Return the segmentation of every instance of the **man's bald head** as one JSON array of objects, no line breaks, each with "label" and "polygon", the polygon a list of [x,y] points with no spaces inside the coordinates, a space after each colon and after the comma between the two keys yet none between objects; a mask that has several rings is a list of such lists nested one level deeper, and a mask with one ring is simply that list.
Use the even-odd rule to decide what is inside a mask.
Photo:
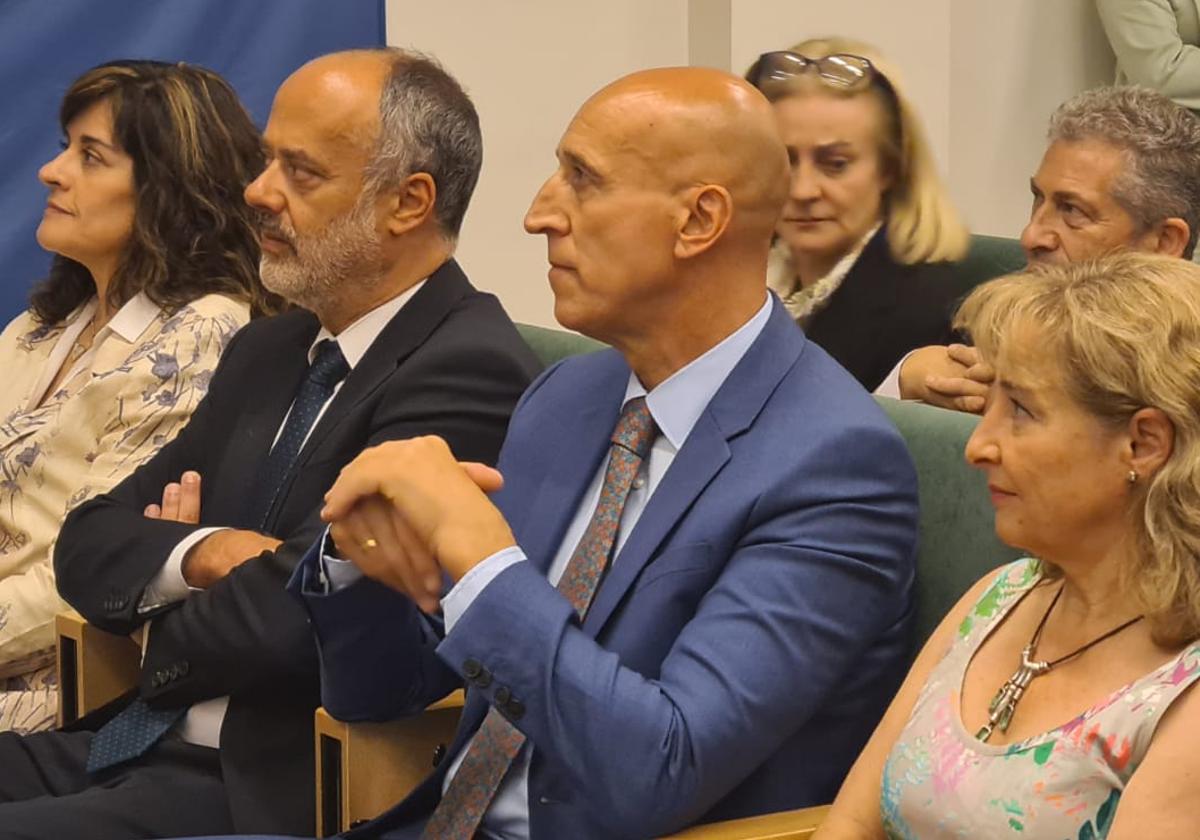
[{"label": "man's bald head", "polygon": [[455,80],[430,57],[404,50],[388,48],[334,53],[310,61],[286,79],[276,95],[264,135],[270,165],[244,192],[247,202],[264,212],[262,277],[269,287],[321,316],[326,326],[365,310],[431,272],[450,255],[478,175],[482,156],[478,119],[472,103]]},{"label": "man's bald head", "polygon": [[779,136],[771,106],[759,91],[742,79],[716,69],[680,67],[645,70],[623,77],[600,90],[585,103],[576,118],[622,131],[630,154],[641,158],[670,190],[703,183],[722,186],[731,194],[736,212],[729,228],[732,235],[769,240],[786,198],[788,175],[787,151]]},{"label": "man's bald head", "polygon": [[309,61],[285,79],[276,96],[276,103],[286,99],[311,112],[313,118],[325,122],[348,142],[361,146],[364,152],[369,152],[376,140],[379,130],[379,104],[385,81],[390,73],[390,62],[385,51],[356,50],[328,54]]},{"label": "man's bald head", "polygon": [[482,142],[478,117],[472,102],[458,83],[433,57],[407,49],[387,47],[332,53],[309,61],[285,80],[276,97],[276,107],[285,99],[304,112],[301,118],[313,125],[328,127],[335,140],[343,141],[346,152],[357,152],[363,163],[363,189],[369,195],[396,188],[406,177],[418,172],[429,173],[436,185],[436,217],[448,240],[458,235],[482,165]]},{"label": "man's bald head", "polygon": [[[705,337],[722,336],[746,320],[766,300],[765,277],[770,240],[786,196],[788,160],[769,104],[758,91],[733,75],[703,68],[671,68],[637,72],[605,87],[586,102],[566,130],[557,150],[558,170],[541,188],[526,217],[526,230],[547,235],[556,318],[564,325],[618,346],[634,364],[638,345],[690,336],[682,345],[701,350]],[[655,379],[648,363],[638,373]],[[663,353],[679,361],[686,353]]]}]

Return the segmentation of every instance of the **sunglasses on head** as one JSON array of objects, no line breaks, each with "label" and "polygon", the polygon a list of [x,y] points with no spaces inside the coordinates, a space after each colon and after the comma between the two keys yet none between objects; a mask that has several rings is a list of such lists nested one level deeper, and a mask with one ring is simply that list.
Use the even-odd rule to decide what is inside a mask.
[{"label": "sunglasses on head", "polygon": [[877,78],[883,78],[871,61],[864,57],[852,54],[840,53],[815,59],[787,50],[763,53],[757,61],[749,82],[766,94],[786,89],[793,80],[812,71],[820,82],[834,88],[850,91],[865,89]]}]

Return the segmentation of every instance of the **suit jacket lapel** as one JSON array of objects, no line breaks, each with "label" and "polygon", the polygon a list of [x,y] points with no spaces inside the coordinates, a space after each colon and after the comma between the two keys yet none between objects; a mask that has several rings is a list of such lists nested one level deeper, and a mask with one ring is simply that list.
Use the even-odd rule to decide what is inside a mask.
[{"label": "suit jacket lapel", "polygon": [[539,457],[555,467],[546,471],[540,486],[532,497],[533,502],[521,511],[523,525],[519,529],[519,541],[527,557],[545,575],[560,548],[566,531],[577,512],[582,499],[610,445],[610,438],[620,412],[620,397],[624,392],[628,374],[626,367],[626,375],[618,384],[619,393],[615,394],[611,382],[597,389],[602,397],[586,405],[574,407],[562,421],[555,435],[547,434]]},{"label": "suit jacket lapel", "polygon": [[780,303],[776,299],[766,327],[711,400],[647,504],[629,537],[611,566],[585,618],[583,628],[593,637],[597,635],[659,546],[729,459],[730,453],[728,442],[749,428],[782,378],[793,365],[804,347],[805,340]]},{"label": "suit jacket lapel", "polygon": [[636,525],[606,575],[584,620],[584,631],[596,636],[664,538],[727,461],[730,453],[724,435],[706,412],[697,422],[686,442],[645,507]]},{"label": "suit jacket lapel", "polygon": [[351,372],[315,427],[293,466],[293,472],[308,461],[334,429],[350,415],[354,407],[380,387],[402,361],[420,346],[449,313],[455,304],[472,290],[465,275],[454,260],[449,260],[431,275],[423,287],[403,306],[371,344],[370,348]]},{"label": "suit jacket lapel", "polygon": [[[306,312],[296,312],[276,317],[291,319],[287,331],[277,342],[277,355],[262,365],[261,375],[255,383],[255,393],[247,396],[249,400],[245,422],[252,427],[265,426],[267,446],[258,448],[257,456],[250,463],[265,460],[274,439],[295,397],[308,366],[307,353],[319,329],[319,323],[314,315]],[[251,439],[262,442],[263,436],[252,435]]]},{"label": "suit jacket lapel", "polygon": [[227,432],[228,450],[222,458],[241,479],[239,483],[244,489],[229,513],[246,528],[258,529],[261,525],[256,513],[261,503],[258,494],[265,492],[261,484],[264,465],[285,417],[289,410],[308,366],[307,352],[319,329],[319,323],[314,315],[305,311],[297,310],[274,316],[280,332],[272,338],[273,356],[259,361],[254,378],[246,383],[246,394],[240,394],[242,410],[226,418],[230,424]]}]

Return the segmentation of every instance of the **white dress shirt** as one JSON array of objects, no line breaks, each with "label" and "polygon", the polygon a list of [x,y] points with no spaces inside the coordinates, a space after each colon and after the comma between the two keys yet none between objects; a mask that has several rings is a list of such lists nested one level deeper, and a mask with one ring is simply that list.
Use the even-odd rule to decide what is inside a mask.
[{"label": "white dress shirt", "polygon": [[900,387],[900,377],[902,369],[905,363],[914,351],[910,351],[902,357],[879,385],[872,393],[876,396],[880,396],[892,398],[897,400],[902,399]]},{"label": "white dress shirt", "polygon": [[[739,329],[649,392],[631,372],[623,403],[644,395],[650,412],[660,431],[635,481],[623,508],[612,564],[621,563],[620,551],[645,507],[713,396],[765,327],[772,309],[770,295],[759,311]],[[527,840],[529,833],[528,776],[532,746],[527,744],[517,756],[484,817],[480,829],[485,836],[499,840]],[[465,575],[441,601],[447,636],[480,592],[504,569],[527,558],[516,545],[490,556]],[[546,574],[550,583],[556,586],[586,529],[598,504],[608,460],[607,455],[595,474]],[[443,784],[443,793],[465,758],[466,748],[453,758]]]},{"label": "white dress shirt", "polygon": [[[402,293],[363,315],[336,336],[322,326],[307,352],[309,364],[314,360],[317,344],[328,339],[336,340],[352,372],[390,321],[427,281],[422,280]],[[224,528],[199,528],[178,543],[167,558],[162,569],[145,589],[139,607],[139,612],[146,612],[186,598],[196,589],[188,585],[182,574],[183,562],[189,549],[214,531]],[[229,700],[227,696],[193,704],[180,726],[179,736],[187,742],[214,748],[219,748],[221,726]],[[340,389],[343,382],[339,382],[316,416],[305,438],[305,442]],[[291,412],[290,406],[274,438],[279,438]],[[147,625],[142,647],[147,646],[151,625]]]}]

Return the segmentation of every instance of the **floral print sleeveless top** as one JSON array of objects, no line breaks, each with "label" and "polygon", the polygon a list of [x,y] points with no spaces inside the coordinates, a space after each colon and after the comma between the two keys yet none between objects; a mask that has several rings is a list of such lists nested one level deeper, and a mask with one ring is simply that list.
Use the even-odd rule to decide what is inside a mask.
[{"label": "floral print sleeveless top", "polygon": [[1062,726],[1019,742],[997,746],[980,742],[964,727],[959,714],[961,688],[966,667],[981,642],[1040,577],[1036,562],[1027,558],[1006,566],[961,624],[952,646],[927,679],[908,722],[888,757],[883,773],[881,804],[883,824],[889,838],[929,840],[936,838],[1035,838],[1039,840],[1094,840],[1106,837],[1123,791],[1148,750],[1156,726],[1171,703],[1200,676],[1200,643],[1193,643],[1172,660],[1116,692]]}]

